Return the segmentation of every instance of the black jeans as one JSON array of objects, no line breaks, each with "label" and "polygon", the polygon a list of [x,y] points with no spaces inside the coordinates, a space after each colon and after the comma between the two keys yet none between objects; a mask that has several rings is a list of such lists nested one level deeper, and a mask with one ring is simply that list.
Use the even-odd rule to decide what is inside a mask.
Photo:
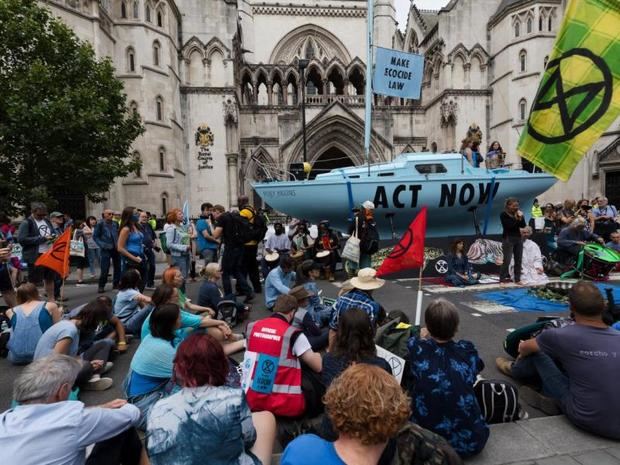
[{"label": "black jeans", "polygon": [[107,282],[107,278],[110,266],[110,261],[112,261],[113,269],[113,285],[118,286],[121,274],[121,270],[120,255],[116,249],[101,249],[100,261],[101,265],[101,272],[99,280],[99,288],[104,289]]},{"label": "black jeans", "polygon": [[249,280],[251,283],[255,293],[261,293],[261,286],[259,270],[257,258],[258,245],[245,245],[243,249],[243,261],[244,271],[247,275]]},{"label": "black jeans", "polygon": [[142,444],[135,428],[132,427],[127,430],[111,438],[96,444],[95,445],[92,452],[86,461],[86,465],[139,465],[142,449]]},{"label": "black jeans", "polygon": [[108,361],[110,357],[110,353],[115,343],[112,339],[101,339],[94,342],[86,351],[82,353],[83,364],[74,384],[80,386],[86,384],[93,375],[94,371],[90,363],[92,360],[102,360],[104,363]]},{"label": "black jeans", "polygon": [[503,262],[500,271],[500,280],[505,279],[510,279],[509,268],[512,257],[514,256],[514,278],[515,282],[519,282],[521,279],[523,244],[521,237],[511,236],[502,239]]},{"label": "black jeans", "polygon": [[224,249],[224,253],[222,257],[222,281],[225,295],[230,295],[234,292],[232,290],[231,277],[236,278],[236,286],[242,294],[248,296],[252,295],[252,290],[246,280],[243,270],[243,256],[244,250],[243,246],[226,245]]},{"label": "black jeans", "polygon": [[156,263],[155,254],[152,248],[145,248],[144,253],[146,260],[146,265],[147,269],[146,273],[145,282],[147,287],[154,287],[155,276],[156,268]]}]

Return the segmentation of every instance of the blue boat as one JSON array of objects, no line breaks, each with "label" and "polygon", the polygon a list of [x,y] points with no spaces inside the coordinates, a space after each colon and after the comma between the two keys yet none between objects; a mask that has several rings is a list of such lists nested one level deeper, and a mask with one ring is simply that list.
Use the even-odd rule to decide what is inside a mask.
[{"label": "blue boat", "polygon": [[474,168],[460,153],[441,154],[425,152],[401,154],[391,162],[337,169],[318,175],[313,180],[271,181],[254,183],[253,188],[268,205],[277,210],[296,218],[304,218],[315,223],[327,219],[333,228],[346,232],[348,227],[352,209],[368,199],[376,205],[375,217],[382,240],[403,233],[422,206],[428,206],[427,238],[444,238],[460,236],[493,235],[502,232],[499,217],[504,207],[504,199],[515,196],[521,203],[522,209],[527,212],[536,197],[550,188],[558,179],[546,173],[532,173],[522,170]]}]

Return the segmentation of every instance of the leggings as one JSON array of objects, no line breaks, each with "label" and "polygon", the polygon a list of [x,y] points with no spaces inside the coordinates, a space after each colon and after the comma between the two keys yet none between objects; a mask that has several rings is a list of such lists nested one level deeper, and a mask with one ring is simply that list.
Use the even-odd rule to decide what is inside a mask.
[{"label": "leggings", "polygon": [[102,339],[94,342],[86,351],[81,354],[82,358],[82,367],[76,379],[75,385],[80,386],[86,384],[95,373],[90,362],[94,360],[103,360],[104,364],[109,360],[111,350],[115,343],[113,339]]}]

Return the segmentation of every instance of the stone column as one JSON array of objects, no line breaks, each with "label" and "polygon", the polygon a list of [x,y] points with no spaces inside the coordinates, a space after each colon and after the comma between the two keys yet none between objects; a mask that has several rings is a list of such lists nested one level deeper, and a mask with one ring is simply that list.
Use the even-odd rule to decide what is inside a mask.
[{"label": "stone column", "polygon": [[273,105],[273,96],[272,94],[273,90],[273,86],[272,82],[268,81],[266,85],[267,91],[268,96],[267,103],[269,106]]},{"label": "stone column", "polygon": [[232,208],[237,207],[238,185],[238,153],[227,153],[226,156],[227,161],[228,181],[228,194],[229,206]]}]

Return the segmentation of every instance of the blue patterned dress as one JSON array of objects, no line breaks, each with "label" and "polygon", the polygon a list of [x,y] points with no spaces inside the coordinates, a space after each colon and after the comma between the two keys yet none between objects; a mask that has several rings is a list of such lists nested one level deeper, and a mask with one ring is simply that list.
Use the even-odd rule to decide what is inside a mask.
[{"label": "blue patterned dress", "polygon": [[473,386],[477,375],[485,366],[472,342],[463,340],[456,342],[439,343],[432,339],[421,339],[414,337],[408,341],[409,356],[414,382],[411,394],[412,400],[412,421],[444,437],[460,456],[465,457],[479,453],[486,444],[490,431],[482,415],[474,393]]}]

